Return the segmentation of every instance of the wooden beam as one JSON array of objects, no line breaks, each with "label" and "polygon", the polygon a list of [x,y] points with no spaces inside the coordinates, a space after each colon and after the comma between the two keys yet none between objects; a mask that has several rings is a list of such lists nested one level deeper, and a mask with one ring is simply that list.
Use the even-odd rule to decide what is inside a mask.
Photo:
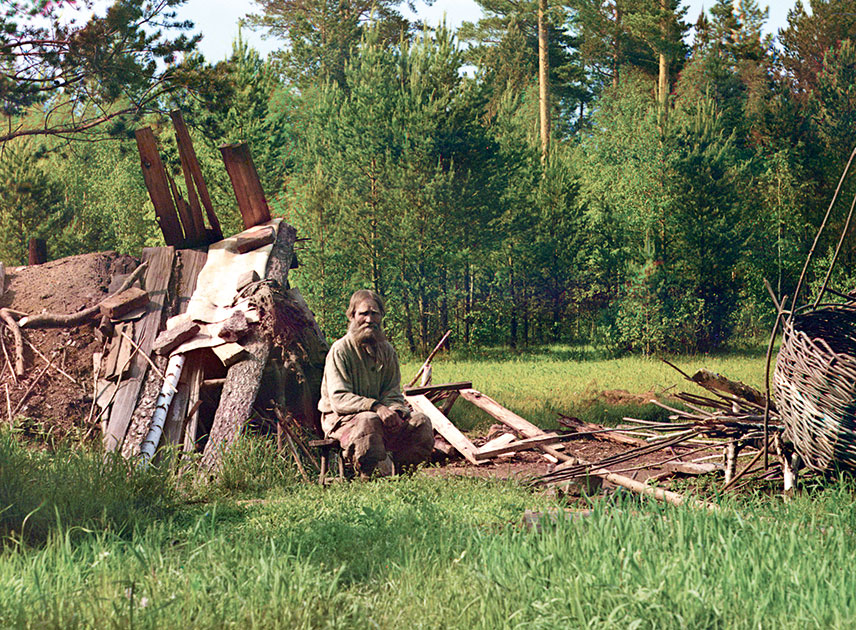
[{"label": "wooden beam", "polygon": [[478,465],[482,463],[476,456],[478,449],[448,418],[441,413],[425,395],[405,395],[406,401],[417,411],[426,415],[431,421],[433,428],[469,461],[474,465]]},{"label": "wooden beam", "polygon": [[[220,147],[225,167],[232,183],[245,229],[270,221],[271,217],[268,205],[254,164],[248,146],[244,143],[239,144],[225,145]],[[291,263],[291,256],[289,256],[289,267]]]},{"label": "wooden beam", "polygon": [[180,245],[184,237],[176,212],[175,206],[170,191],[165,169],[158,151],[154,135],[150,127],[146,127],[137,130],[135,134],[137,145],[141,160],[141,165],[145,183],[151,199],[167,246],[176,246]]},{"label": "wooden beam", "polygon": [[444,391],[454,391],[463,389],[472,388],[472,382],[452,382],[454,383],[449,383],[425,386],[423,387],[405,387],[404,390],[405,395],[417,395],[426,394]]},{"label": "wooden beam", "polygon": [[[174,109],[170,114],[176,134],[176,140],[178,145],[180,158],[186,181],[189,173],[199,195],[199,199],[206,210],[206,214],[214,236],[214,242],[222,240],[223,236],[221,228],[213,207],[207,187],[203,178],[200,166],[194,150],[190,136],[180,111]],[[193,197],[191,197],[191,209],[193,209]],[[197,220],[203,221],[200,215]],[[188,184],[188,191],[192,188]]]},{"label": "wooden beam", "polygon": [[174,250],[171,246],[159,248],[144,248],[142,258],[148,265],[144,278],[144,282],[150,297],[145,314],[135,328],[135,342],[139,349],[130,362],[129,377],[121,382],[113,403],[108,430],[104,437],[104,443],[106,451],[113,451],[120,447],[124,439],[142,387],[144,383],[151,349],[161,323],[161,314],[167,298],[167,290],[172,273]]},{"label": "wooden beam", "polygon": [[170,114],[175,131],[182,171],[184,177],[188,198],[188,216],[190,225],[185,225],[185,232],[190,240],[202,240],[206,239],[205,227],[198,195],[194,183],[191,161],[197,161],[189,135],[180,110],[173,110]]},{"label": "wooden beam", "polygon": [[[491,416],[528,438],[532,438],[546,435],[543,430],[523,418],[503,407],[493,399],[473,389],[460,389],[460,396],[487,412]],[[571,457],[549,446],[539,446],[540,450],[558,460],[567,461],[574,460]]]},{"label": "wooden beam", "polygon": [[489,459],[505,453],[534,449],[539,447],[557,442],[562,440],[563,436],[556,434],[546,434],[540,436],[512,442],[506,445],[489,448],[482,448],[477,450],[475,454],[476,459],[481,460]]}]

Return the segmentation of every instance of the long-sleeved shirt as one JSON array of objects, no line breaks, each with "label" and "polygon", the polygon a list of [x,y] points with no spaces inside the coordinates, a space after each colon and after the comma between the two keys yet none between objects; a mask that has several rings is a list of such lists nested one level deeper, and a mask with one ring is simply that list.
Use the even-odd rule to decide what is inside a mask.
[{"label": "long-sleeved shirt", "polygon": [[322,425],[326,434],[332,430],[338,420],[337,416],[348,415],[370,410],[377,402],[393,410],[409,413],[410,409],[401,392],[399,362],[393,346],[386,340],[377,344],[374,358],[348,334],[333,343],[327,355],[321,389],[321,396],[318,407],[322,414]]}]

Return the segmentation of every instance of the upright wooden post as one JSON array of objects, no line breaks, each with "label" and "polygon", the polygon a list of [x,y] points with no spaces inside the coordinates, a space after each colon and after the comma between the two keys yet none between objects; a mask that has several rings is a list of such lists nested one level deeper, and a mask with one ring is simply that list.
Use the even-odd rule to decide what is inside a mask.
[{"label": "upright wooden post", "polygon": [[221,146],[220,150],[235,193],[245,229],[270,221],[271,217],[268,205],[255,167],[248,147],[245,143]]},{"label": "upright wooden post", "polygon": [[47,255],[46,240],[39,238],[30,238],[28,245],[28,265],[38,265],[47,262]]}]

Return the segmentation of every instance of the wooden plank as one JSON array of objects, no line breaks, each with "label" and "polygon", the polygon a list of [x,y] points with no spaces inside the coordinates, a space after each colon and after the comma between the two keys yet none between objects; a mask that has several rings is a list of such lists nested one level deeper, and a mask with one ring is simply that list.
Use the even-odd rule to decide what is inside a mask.
[{"label": "wooden plank", "polygon": [[151,199],[167,246],[179,245],[184,238],[170,191],[165,169],[158,151],[154,134],[149,126],[135,131],[136,141],[141,160],[141,165],[145,183]]},{"label": "wooden plank", "polygon": [[[270,221],[271,217],[268,205],[255,167],[248,147],[245,142],[240,144],[226,145],[220,147],[225,167],[232,183],[245,229]],[[289,267],[291,261],[289,256]]]},{"label": "wooden plank", "polygon": [[[502,406],[491,398],[473,389],[460,389],[460,396],[487,412],[491,416],[528,438],[543,436],[545,432],[533,424]],[[559,460],[568,461],[574,459],[569,456],[549,446],[538,447],[547,454]]]},{"label": "wooden plank", "polygon": [[115,326],[116,335],[120,337],[118,351],[115,364],[110,372],[104,374],[108,378],[116,378],[120,380],[128,373],[131,368],[131,364],[130,359],[133,353],[133,347],[126,335],[133,338],[134,330],[134,322],[125,322]]},{"label": "wooden plank", "polygon": [[238,236],[236,243],[236,250],[241,254],[254,250],[271,243],[275,240],[275,231],[272,226],[265,226],[265,227],[252,230]]},{"label": "wooden plank", "polygon": [[154,351],[158,354],[163,355],[168,355],[176,348],[193,337],[195,337],[200,330],[200,325],[192,321],[186,321],[181,324],[171,329],[161,331],[156,338],[153,347]]},{"label": "wooden plank", "polygon": [[442,404],[438,407],[444,415],[448,416],[452,407],[460,395],[458,390],[453,390],[443,399]]},{"label": "wooden plank", "polygon": [[111,319],[116,319],[148,303],[149,299],[148,293],[142,288],[132,287],[120,293],[111,296],[99,303],[99,308],[102,315]]},{"label": "wooden plank", "polygon": [[162,444],[167,445],[177,445],[182,444],[185,418],[188,409],[189,391],[189,386],[187,382],[180,382],[177,386],[177,390],[170,405],[167,416],[164,422]]},{"label": "wooden plank", "polygon": [[180,222],[186,239],[182,242],[181,246],[184,247],[186,243],[197,241],[198,237],[195,235],[193,221],[190,212],[190,208],[187,202],[183,198],[172,176],[167,173],[167,177],[171,193],[174,200]]},{"label": "wooden plank", "polygon": [[[222,240],[223,236],[219,222],[214,210],[206,184],[203,178],[200,166],[188,131],[180,111],[174,109],[170,114],[176,134],[176,139],[182,166],[187,181],[188,172],[198,193],[199,198],[206,211],[207,217],[213,233],[213,242]],[[191,209],[193,209],[193,201],[191,196]],[[202,223],[202,216],[197,218]],[[191,186],[187,185],[189,191]]]},{"label": "wooden plank", "polygon": [[199,410],[200,390],[204,377],[204,369],[201,359],[203,351],[197,351],[188,354],[184,370],[187,375],[188,395],[188,409],[192,412],[186,417],[183,439],[183,452],[194,452],[196,448],[197,433],[199,421]]},{"label": "wooden plank", "polygon": [[189,301],[195,290],[198,276],[204,266],[207,259],[207,252],[187,249],[176,252],[181,262],[181,271],[178,289],[178,314],[184,314],[187,310]]},{"label": "wooden plank", "polygon": [[546,434],[544,435],[512,442],[506,445],[489,448],[481,447],[475,454],[476,459],[482,460],[491,458],[508,453],[533,449],[560,441],[562,436],[555,434]]},{"label": "wooden plank", "polygon": [[112,408],[108,429],[104,437],[104,446],[107,451],[115,451],[123,442],[144,381],[148,365],[148,357],[161,323],[161,314],[167,298],[167,289],[171,277],[174,257],[174,247],[162,247],[160,248],[144,248],[142,258],[148,265],[144,278],[144,282],[150,297],[145,316],[135,327],[134,341],[140,349],[133,357],[130,363],[129,377],[121,383]]},{"label": "wooden plank", "polygon": [[451,383],[424,386],[422,387],[405,387],[403,392],[407,395],[418,395],[446,391],[454,391],[472,387],[472,382],[455,382]]},{"label": "wooden plank", "polygon": [[483,463],[476,456],[478,449],[452,422],[438,410],[425,395],[405,395],[406,401],[417,411],[426,415],[431,420],[433,428],[469,461],[475,465]]}]

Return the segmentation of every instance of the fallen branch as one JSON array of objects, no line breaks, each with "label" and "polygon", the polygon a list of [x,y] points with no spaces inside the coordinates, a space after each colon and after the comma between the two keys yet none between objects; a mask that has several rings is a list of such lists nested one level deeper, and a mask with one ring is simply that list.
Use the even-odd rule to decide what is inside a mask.
[{"label": "fallen branch", "polygon": [[100,315],[101,304],[116,295],[128,289],[143,273],[147,267],[148,263],[144,262],[135,269],[126,279],[118,290],[97,304],[93,306],[73,314],[64,314],[46,313],[20,318],[19,325],[23,328],[50,328],[79,326]]},{"label": "fallen branch", "polygon": [[15,345],[15,369],[14,371],[17,376],[23,376],[25,373],[25,365],[23,351],[23,334],[18,324],[8,310],[3,307],[0,311],[0,317],[10,329],[12,333]]}]

